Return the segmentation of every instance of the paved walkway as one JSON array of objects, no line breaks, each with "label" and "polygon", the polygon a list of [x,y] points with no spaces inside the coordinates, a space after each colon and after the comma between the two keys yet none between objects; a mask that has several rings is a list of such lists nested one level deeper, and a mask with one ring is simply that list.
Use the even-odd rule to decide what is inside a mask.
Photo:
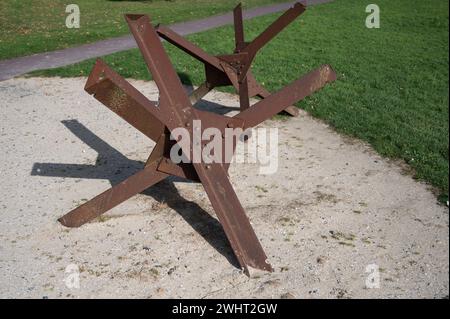
[{"label": "paved walkway", "polygon": [[[35,70],[55,68],[79,62],[88,59],[106,55],[137,47],[134,38],[130,35],[126,35],[79,46],[65,49],[42,53],[0,61],[0,81],[6,80]],[[181,35],[187,35],[234,23],[232,13],[229,13],[221,15],[213,16],[208,18],[175,24],[168,26]],[[250,19],[256,17],[287,10],[294,2],[273,5],[255,8],[244,11],[244,19]],[[303,2],[311,5],[333,1],[331,0],[308,0]]]}]

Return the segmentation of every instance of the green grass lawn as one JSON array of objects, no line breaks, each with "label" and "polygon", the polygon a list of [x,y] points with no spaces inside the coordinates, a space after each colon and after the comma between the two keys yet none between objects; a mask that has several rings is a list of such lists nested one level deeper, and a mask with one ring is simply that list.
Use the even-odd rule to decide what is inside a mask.
[{"label": "green grass lawn", "polygon": [[[95,0],[80,0],[74,1],[52,0],[0,0],[0,60],[15,57],[59,49],[129,33],[128,28],[124,23],[123,13],[149,13],[154,21],[169,24],[205,17],[231,11],[239,0],[169,0],[127,1]],[[80,29],[68,29],[65,25],[65,20],[68,15],[65,11],[66,5],[74,3],[80,7]],[[280,2],[284,2],[288,0],[242,0],[245,8],[265,5]]]},{"label": "green grass lawn", "polygon": [[[366,16],[365,7],[369,2],[357,0],[339,0],[333,3],[310,7],[307,12],[264,49],[255,62],[253,70],[257,78],[272,90],[280,88],[304,73],[325,63],[331,64],[338,73],[338,81],[298,104],[315,116],[325,120],[339,131],[369,142],[380,154],[405,160],[415,171],[416,178],[429,182],[440,191],[439,200],[444,201],[448,199],[449,148],[448,95],[448,4],[447,0],[423,1],[400,0],[396,1],[382,0],[376,1],[381,10],[381,29],[367,29],[364,24]],[[138,50],[130,50],[105,57],[106,61],[123,76],[140,79],[151,79]],[[233,46],[232,27],[224,27],[188,37],[211,53],[229,53]],[[173,47],[166,45],[176,67],[184,81],[199,84],[203,78],[202,67]],[[94,60],[62,68],[37,72],[38,75],[76,76],[88,75]],[[278,15],[270,15],[247,22],[246,32],[249,37],[255,36]]]}]

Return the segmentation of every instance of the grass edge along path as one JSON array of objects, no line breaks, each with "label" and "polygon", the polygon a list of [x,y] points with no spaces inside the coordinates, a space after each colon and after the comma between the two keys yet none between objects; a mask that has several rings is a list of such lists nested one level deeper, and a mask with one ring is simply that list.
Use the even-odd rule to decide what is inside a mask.
[{"label": "grass edge along path", "polygon": [[80,28],[66,28],[65,23],[66,17],[70,14],[65,12],[67,6],[70,2],[59,0],[2,0],[0,4],[0,60],[10,59],[45,52],[57,50],[129,34],[128,28],[124,23],[123,13],[140,13],[149,14],[154,22],[169,24],[190,21],[230,12],[239,1],[243,3],[244,8],[251,8],[286,2],[289,0],[199,0],[182,0],[124,1],[98,0],[78,0],[74,3],[78,5],[80,12]]}]

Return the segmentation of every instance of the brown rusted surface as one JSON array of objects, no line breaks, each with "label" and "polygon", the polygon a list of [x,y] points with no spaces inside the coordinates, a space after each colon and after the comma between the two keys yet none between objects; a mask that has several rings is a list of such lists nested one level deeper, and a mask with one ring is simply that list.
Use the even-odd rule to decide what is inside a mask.
[{"label": "brown rusted surface", "polygon": [[203,82],[199,87],[192,92],[189,96],[190,101],[192,105],[194,105],[199,101],[208,93],[212,90],[213,87],[207,82]]},{"label": "brown rusted surface", "polygon": [[235,53],[237,53],[245,47],[244,27],[243,24],[242,5],[238,4],[235,8],[233,12],[234,23],[235,35]]},{"label": "brown rusted surface", "polygon": [[147,166],[145,168],[127,179],[109,189],[60,218],[59,222],[65,226],[70,227],[78,227],[108,211],[131,197],[141,192],[162,180],[168,176],[167,174],[157,171],[156,168],[157,162]]},{"label": "brown rusted surface", "polygon": [[[164,127],[161,120],[154,115],[157,111],[155,104],[148,100],[136,90],[134,95],[126,93],[131,86],[124,81],[112,70],[104,63],[100,60],[97,60],[92,71],[85,88],[89,93],[93,94],[96,99],[101,102],[107,107],[154,141],[158,139]],[[151,126],[147,123],[153,123]]]},{"label": "brown rusted surface", "polygon": [[220,164],[206,164],[194,164],[202,183],[220,222],[222,225],[229,241],[238,260],[247,275],[249,274],[249,266],[253,268],[269,271],[273,271],[272,267],[267,261],[267,257],[250,223],[228,178],[225,168]]},{"label": "brown rusted surface", "polygon": [[215,67],[221,71],[220,65],[220,61],[216,57],[212,56],[203,50],[199,47],[195,45],[173,31],[169,28],[161,25],[158,25],[156,29],[159,36],[167,41],[203,63],[208,64]]},{"label": "brown rusted surface", "polygon": [[[270,95],[268,91],[254,79],[251,73],[251,64],[258,51],[270,41],[301,14],[306,10],[305,6],[300,3],[296,3],[267,28],[251,42],[245,42],[244,29],[241,4],[235,7],[233,12],[234,22],[235,48],[233,54],[213,56],[203,50],[168,28],[163,26],[158,26],[156,29],[159,36],[195,58],[205,64],[206,82],[210,90],[218,86],[224,86],[233,85],[239,95],[241,112],[250,107],[249,97],[258,96],[263,99]],[[283,111],[292,116],[298,116],[299,113],[295,106],[288,105]],[[201,95],[196,93],[207,93],[204,86],[200,91],[195,93],[191,100],[197,102]]]},{"label": "brown rusted surface", "polygon": [[328,65],[325,65],[315,70],[310,72],[304,76],[262,100],[258,102],[250,108],[234,116],[243,120],[246,128],[255,126],[267,119],[275,115],[287,106],[303,99],[321,88],[326,84],[336,80],[336,74],[332,68]]},{"label": "brown rusted surface", "polygon": [[294,6],[289,9],[283,14],[274,22],[268,27],[258,36],[243,49],[242,52],[247,52],[250,56],[254,57],[259,50],[269,42],[300,15],[306,10],[306,7],[302,4],[298,2],[294,4]]},{"label": "brown rusted surface", "polygon": [[[266,98],[271,95],[271,93],[258,83],[254,77],[251,71],[249,71],[247,75],[248,82],[249,88],[249,97],[253,97],[257,96],[263,99]],[[290,105],[284,109],[284,113],[285,112],[290,115],[295,117],[298,116],[299,112],[298,108],[292,105]]]},{"label": "brown rusted surface", "polygon": [[[261,245],[230,182],[227,172],[231,158],[227,158],[223,155],[220,162],[207,163],[201,157],[198,162],[193,160],[194,148],[205,146],[203,139],[199,145],[187,145],[171,139],[170,135],[176,129],[182,127],[189,131],[190,141],[194,140],[194,121],[201,121],[200,137],[207,128],[216,128],[222,136],[222,150],[227,149],[226,128],[248,129],[284,110],[289,110],[292,104],[311,94],[336,78],[334,71],[327,65],[311,72],[272,95],[256,82],[248,67],[252,58],[252,48],[244,52],[251,44],[245,43],[240,6],[235,9],[236,39],[236,54],[213,57],[161,26],[158,30],[159,34],[200,60],[205,63],[206,81],[188,97],[162,45],[156,29],[151,25],[149,17],[145,15],[126,15],[126,20],[147,65],[158,87],[160,95],[158,103],[150,101],[129,83],[100,60],[96,62],[85,86],[86,91],[131,125],[157,143],[142,170],[65,215],[58,220],[67,227],[77,227],[106,212],[136,194],[172,175],[202,183],[241,267],[247,275],[251,268],[269,271],[273,270]],[[192,106],[213,88],[222,85],[234,85],[239,93],[242,111],[233,118],[197,109]],[[284,19],[291,21],[305,9],[302,5],[296,5],[281,18],[266,30],[253,47],[260,47],[287,23]],[[173,163],[170,157],[170,152],[173,146],[178,146],[184,155],[192,160],[184,163]],[[251,106],[248,101],[250,97],[257,95],[264,99]],[[238,136],[231,144],[234,153]]]}]

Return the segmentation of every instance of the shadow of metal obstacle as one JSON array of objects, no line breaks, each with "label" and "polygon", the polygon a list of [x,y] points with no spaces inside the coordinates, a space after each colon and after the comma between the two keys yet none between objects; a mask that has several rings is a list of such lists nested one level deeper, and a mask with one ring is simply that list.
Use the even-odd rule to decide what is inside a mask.
[{"label": "shadow of metal obstacle", "polygon": [[[94,164],[47,163],[34,163],[31,173],[32,176],[57,177],[81,179],[101,179],[108,180],[112,186],[116,185],[126,179],[126,177],[134,174],[143,168],[145,163],[141,161],[131,160],[98,136],[77,120],[65,120],[61,123],[79,139],[98,154]],[[239,268],[239,265],[227,240],[221,224],[198,204],[192,201],[187,200],[180,195],[174,183],[180,181],[191,182],[188,180],[172,176],[149,188],[141,192],[142,195],[148,196],[172,209],[177,213],[199,234],[217,251],[222,255],[234,266]],[[204,107],[211,107],[209,104]]]}]

